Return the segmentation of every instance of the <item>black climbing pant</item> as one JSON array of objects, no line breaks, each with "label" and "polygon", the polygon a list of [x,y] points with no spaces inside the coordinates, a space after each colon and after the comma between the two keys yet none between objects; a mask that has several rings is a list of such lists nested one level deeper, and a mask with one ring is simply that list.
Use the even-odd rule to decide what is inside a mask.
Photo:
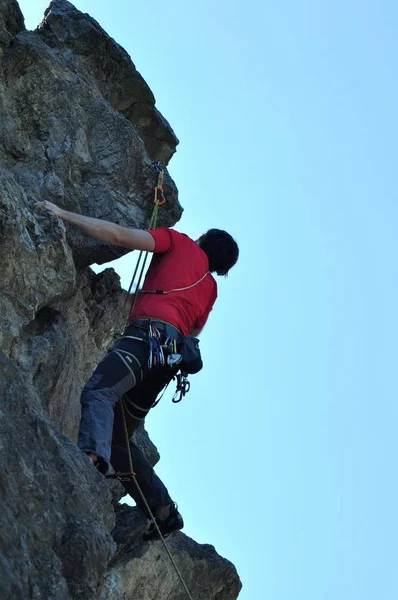
[{"label": "black climbing pant", "polygon": [[[142,452],[130,439],[133,432],[149,411],[161,391],[175,374],[175,370],[167,366],[159,366],[149,370],[148,363],[149,350],[148,337],[148,326],[141,320],[131,324],[99,364],[81,394],[81,418],[78,445],[84,452],[95,454],[105,466],[110,462],[115,471],[126,472],[130,470],[120,399],[124,397],[125,414],[134,471],[139,485],[151,509],[173,503],[166,488],[154,471],[150,463]],[[168,338],[178,339],[178,330],[160,322],[152,321],[161,334],[161,344]],[[121,482],[140,508],[145,512],[145,508],[134,481]]]}]

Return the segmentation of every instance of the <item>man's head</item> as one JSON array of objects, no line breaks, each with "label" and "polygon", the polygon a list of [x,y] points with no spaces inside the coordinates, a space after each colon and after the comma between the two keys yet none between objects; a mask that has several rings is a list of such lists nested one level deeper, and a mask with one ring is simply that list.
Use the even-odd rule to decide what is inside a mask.
[{"label": "man's head", "polygon": [[237,244],[230,234],[223,230],[217,229],[210,229],[200,237],[197,243],[206,254],[209,260],[209,268],[210,272],[215,272],[219,275],[227,275],[228,271],[236,264],[239,254],[239,249]]}]

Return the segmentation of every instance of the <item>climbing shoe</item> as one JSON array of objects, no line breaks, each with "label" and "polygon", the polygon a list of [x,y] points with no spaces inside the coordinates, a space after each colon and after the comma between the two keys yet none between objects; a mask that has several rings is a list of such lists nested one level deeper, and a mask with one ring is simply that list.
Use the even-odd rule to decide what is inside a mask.
[{"label": "climbing shoe", "polygon": [[[158,517],[156,517],[156,522],[164,538],[168,537],[172,533],[176,531],[181,530],[184,526],[183,518],[179,512],[178,513],[177,505],[173,503],[171,507],[169,516],[165,519],[161,519]],[[143,536],[144,541],[160,539],[158,532],[153,521],[151,521],[148,528],[147,532]]]}]

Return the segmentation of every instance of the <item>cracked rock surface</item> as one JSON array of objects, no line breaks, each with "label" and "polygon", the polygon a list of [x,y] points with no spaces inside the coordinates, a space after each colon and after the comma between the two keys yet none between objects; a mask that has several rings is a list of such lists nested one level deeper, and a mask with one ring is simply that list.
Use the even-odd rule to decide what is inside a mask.
[{"label": "cracked rock surface", "polygon": [[[50,214],[39,216],[32,211],[35,202],[49,199],[66,209],[134,227],[146,227],[153,207],[153,188],[157,181],[152,162],[159,161],[165,166],[165,192],[167,203],[160,212],[160,225],[173,226],[183,214],[176,186],[166,169],[178,143],[175,133],[156,107],[154,96],[127,53],[90,17],[65,0],[55,0],[49,6],[39,27],[34,32],[25,30],[23,17],[16,0],[0,0],[0,575],[1,600],[181,600],[186,597],[160,542],[141,542],[144,520],[137,508],[118,503],[125,490],[117,483],[109,483],[94,469],[75,445],[80,415],[80,392],[95,366],[124,325],[127,316],[118,275],[111,268],[95,275],[89,265],[111,261],[126,251],[92,239]],[[234,600],[242,587],[234,566],[208,545],[201,545],[179,532],[166,541],[195,600]],[[156,448],[142,427],[135,438],[153,464],[160,459]]]}]

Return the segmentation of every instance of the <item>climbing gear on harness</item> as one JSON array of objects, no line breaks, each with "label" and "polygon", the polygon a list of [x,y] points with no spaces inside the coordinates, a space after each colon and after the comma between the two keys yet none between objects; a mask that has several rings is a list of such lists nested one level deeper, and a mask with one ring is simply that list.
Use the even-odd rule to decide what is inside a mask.
[{"label": "climbing gear on harness", "polygon": [[167,356],[167,364],[171,367],[178,367],[186,376],[189,374],[195,374],[203,368],[203,363],[199,346],[199,340],[192,336],[189,335],[185,336],[180,336],[179,339],[175,345],[176,349]]},{"label": "climbing gear on harness", "polygon": [[[183,352],[180,348],[181,341],[186,342],[189,336],[182,336],[176,328],[167,322],[143,318],[132,319],[129,326],[109,352],[114,354],[122,362],[133,378],[134,385],[143,381],[143,366],[138,357],[127,349],[120,347],[120,341],[125,340],[132,340],[149,345],[147,369],[153,369],[159,367],[168,367],[172,370],[170,380],[174,379],[178,370],[182,368],[184,355],[186,360],[185,379],[189,370],[189,352]],[[163,396],[168,384],[167,384],[158,399],[149,407],[143,407],[136,404],[126,393],[125,398],[125,411],[133,418],[137,420],[144,420],[150,409],[157,405]],[[142,335],[131,335],[137,328],[142,330]],[[188,381],[184,386],[184,397],[189,389]],[[181,386],[176,391],[175,397],[180,392]],[[193,359],[197,360],[197,356],[193,355]],[[139,370],[137,374],[137,365]]]},{"label": "climbing gear on harness", "polygon": [[[133,339],[141,342],[145,342],[149,344],[148,368],[151,369],[160,366],[173,366],[181,362],[182,358],[177,352],[177,340],[171,337],[173,330],[180,337],[179,332],[173,327],[165,323],[143,319],[132,320],[131,324],[138,323],[145,323],[148,329],[142,325],[137,325],[146,331],[148,338],[129,335],[123,335],[118,339]],[[128,369],[131,370],[125,362],[124,357],[119,354],[122,353],[126,355],[126,359],[131,363],[132,358],[138,363],[141,370],[141,381],[142,379],[142,368],[137,358],[132,354],[125,350],[114,348],[113,350],[125,364]],[[163,342],[162,338],[162,334],[167,336]],[[164,332],[159,330],[166,325]],[[168,331],[171,335],[166,335]]]},{"label": "climbing gear on harness", "polygon": [[149,326],[149,353],[148,364],[149,370],[157,366],[164,366],[166,362],[163,349],[163,345],[161,343],[161,335],[158,329],[150,321]]},{"label": "climbing gear on harness", "polygon": [[[185,396],[189,392],[190,388],[190,383],[188,379],[188,374],[184,372],[180,371],[174,375],[172,380],[177,379],[176,390],[172,398],[172,403],[179,403]],[[166,385],[163,391],[157,400],[153,404],[151,408],[153,408],[159,403],[167,389],[170,382],[166,384]]]},{"label": "climbing gear on harness", "polygon": [[[149,329],[150,354],[148,363],[149,369],[158,366],[163,366],[167,363],[170,367],[178,367],[187,374],[195,374],[201,370],[203,366],[199,344],[199,339],[193,336],[187,335],[181,335],[179,331],[172,325],[164,322],[147,318],[137,318],[130,321],[130,326],[136,324],[146,330]],[[167,336],[166,341],[161,344],[160,337],[161,332]],[[132,336],[122,336],[122,338],[129,337],[136,339],[146,340]],[[167,355],[167,359],[165,361],[165,351]]]},{"label": "climbing gear on harness", "polygon": [[171,353],[167,358],[167,363],[170,367],[174,367],[178,366],[181,362],[182,361],[182,357],[181,354]]},{"label": "climbing gear on harness", "polygon": [[[180,402],[189,391],[190,389],[190,383],[187,378],[187,373],[181,372],[175,376],[177,380],[176,390],[172,399],[172,403],[176,403]],[[177,396],[179,396],[178,398],[177,400]]]}]

